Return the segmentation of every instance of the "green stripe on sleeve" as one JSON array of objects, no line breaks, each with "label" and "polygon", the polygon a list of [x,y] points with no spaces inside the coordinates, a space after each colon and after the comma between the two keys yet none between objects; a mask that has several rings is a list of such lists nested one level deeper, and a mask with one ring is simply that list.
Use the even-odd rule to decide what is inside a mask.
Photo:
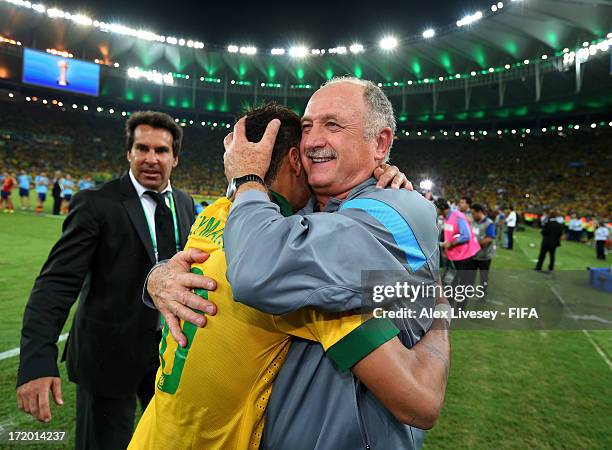
[{"label": "green stripe on sleeve", "polygon": [[327,354],[341,371],[345,371],[349,369],[374,350],[393,338],[400,332],[390,319],[376,319],[372,318],[361,325],[331,347],[327,350]]}]

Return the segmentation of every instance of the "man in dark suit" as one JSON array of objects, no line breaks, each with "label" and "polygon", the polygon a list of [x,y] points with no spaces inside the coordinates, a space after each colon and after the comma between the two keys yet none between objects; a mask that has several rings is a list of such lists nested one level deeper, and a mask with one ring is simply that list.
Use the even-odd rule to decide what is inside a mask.
[{"label": "man in dark suit", "polygon": [[537,271],[541,271],[547,252],[549,255],[549,271],[554,271],[555,254],[557,247],[559,247],[564,228],[563,223],[563,218],[557,217],[555,213],[551,211],[549,220],[544,225],[541,232],[543,236],[538,261],[535,270]]},{"label": "man in dark suit", "polygon": [[53,248],[36,281],[25,310],[23,322],[17,395],[18,407],[43,422],[50,422],[49,393],[51,389],[56,404],[62,404],[61,385],[57,363],[57,340],[72,306],[80,293],[80,300],[63,356],[66,360],[69,379],[77,384],[76,448],[125,448],[131,439],[137,397],[144,409],[153,394],[155,374],[158,366],[159,314],[142,303],[141,294],[146,275],[157,261],[169,258],[185,244],[195,215],[194,203],[189,195],[171,186],[169,179],[173,168],[177,166],[183,132],[169,115],[147,111],[133,114],[126,124],[128,173],[97,188],[80,191],[73,198],[70,211],[63,225],[63,233]]}]

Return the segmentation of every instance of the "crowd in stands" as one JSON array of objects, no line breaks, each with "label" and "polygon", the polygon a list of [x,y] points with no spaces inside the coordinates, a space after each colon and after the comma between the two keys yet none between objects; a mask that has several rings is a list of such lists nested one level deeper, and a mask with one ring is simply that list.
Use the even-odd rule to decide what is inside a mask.
[{"label": "crowd in stands", "polygon": [[[391,154],[391,163],[400,167],[415,184],[426,178],[434,182],[434,193],[456,201],[463,195],[477,199],[490,210],[513,204],[519,214],[532,213],[540,214],[552,208],[564,215],[575,213],[580,217],[612,218],[612,193],[609,186],[612,175],[612,132],[586,131],[565,136],[554,132],[544,136],[490,137],[478,140],[460,139],[413,140],[396,139]],[[7,171],[15,175],[24,171],[33,177],[44,171],[50,175],[58,170],[78,180],[90,175],[96,184],[112,178],[127,168],[123,117],[106,117],[67,109],[64,113],[56,107],[30,104],[7,104],[2,105],[3,113],[0,119],[0,173]],[[222,140],[229,130],[191,125],[184,127],[183,145],[177,170],[173,174],[173,183],[195,194],[211,197],[222,195],[227,185],[223,170],[223,151]]]}]

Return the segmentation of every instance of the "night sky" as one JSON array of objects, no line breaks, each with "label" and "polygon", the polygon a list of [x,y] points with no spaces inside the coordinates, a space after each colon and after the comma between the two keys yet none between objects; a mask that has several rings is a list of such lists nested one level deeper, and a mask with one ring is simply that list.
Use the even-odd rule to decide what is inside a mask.
[{"label": "night sky", "polygon": [[269,48],[277,46],[286,47],[299,43],[311,48],[347,45],[355,41],[365,44],[378,41],[383,35],[389,33],[399,37],[419,34],[429,27],[439,28],[455,22],[465,15],[473,13],[479,9],[485,12],[494,0],[440,0],[395,2],[366,0],[356,1],[290,1],[286,2],[264,1],[241,3],[224,0],[200,2],[177,1],[107,0],[61,0],[56,2],[44,2],[47,7],[55,6],[70,12],[79,11],[106,22],[117,21],[136,28],[142,27],[161,34],[200,40],[207,44],[226,46],[231,43]]}]

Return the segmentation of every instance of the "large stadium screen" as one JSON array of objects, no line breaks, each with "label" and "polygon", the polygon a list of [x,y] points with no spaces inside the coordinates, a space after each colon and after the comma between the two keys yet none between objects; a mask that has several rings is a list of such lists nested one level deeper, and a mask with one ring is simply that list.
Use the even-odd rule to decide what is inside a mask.
[{"label": "large stadium screen", "polygon": [[99,65],[46,53],[24,48],[23,78],[23,82],[30,84],[95,96],[99,94],[99,82],[100,70]]}]

